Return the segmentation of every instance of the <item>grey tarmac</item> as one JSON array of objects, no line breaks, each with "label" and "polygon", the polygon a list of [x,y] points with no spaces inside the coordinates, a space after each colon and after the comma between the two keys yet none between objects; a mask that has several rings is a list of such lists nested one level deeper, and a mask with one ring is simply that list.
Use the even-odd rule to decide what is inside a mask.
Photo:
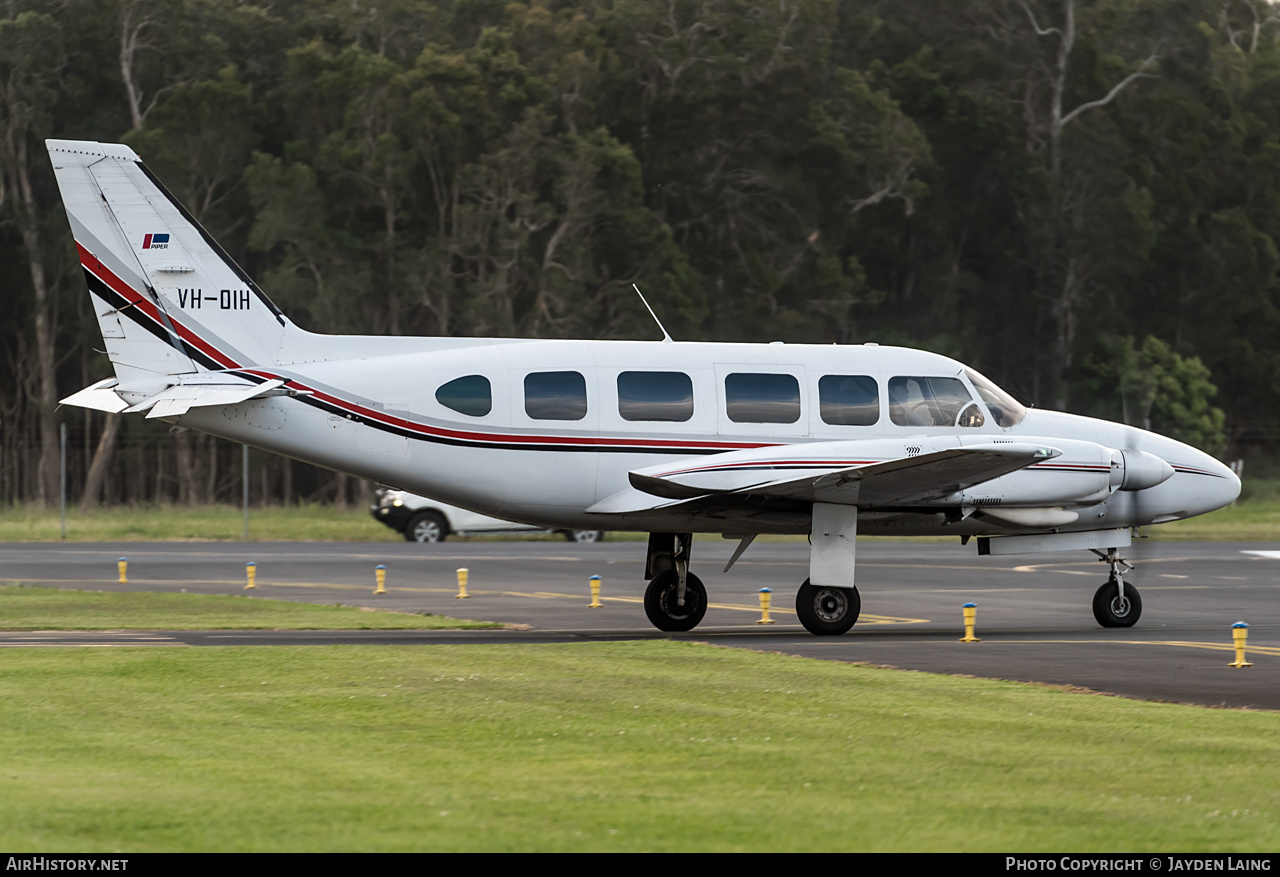
[{"label": "grey tarmac", "polygon": [[[812,637],[799,625],[794,612],[794,592],[807,573],[807,544],[767,543],[752,546],[728,575],[721,572],[734,544],[701,537],[694,547],[693,570],[707,586],[710,606],[702,626],[687,634],[664,634],[650,628],[643,612],[643,543],[615,541],[586,546],[546,541],[408,543],[172,543],[0,545],[0,581],[69,588],[235,594],[318,603],[336,603],[504,622],[525,628],[490,631],[252,631],[0,632],[0,646],[391,644],[535,642],[672,638],[832,660],[1077,687],[1147,700],[1280,710],[1280,559],[1248,552],[1277,550],[1275,544],[1139,542],[1129,554],[1139,567],[1125,579],[1142,591],[1143,617],[1133,629],[1098,628],[1089,609],[1093,593],[1106,577],[1106,567],[1086,553],[978,558],[972,544],[861,542],[857,572],[863,615],[844,637]],[[1248,669],[1232,669],[1231,623],[1249,623]],[[977,603],[977,643],[961,643],[963,603]],[[760,625],[759,589],[773,588],[772,625]],[[601,575],[603,608],[589,609],[591,575]],[[456,571],[469,569],[468,599],[457,599]],[[376,565],[387,567],[386,595],[374,595]],[[255,562],[257,590],[245,592],[245,563]],[[127,556],[129,584],[117,585],[116,559]]]}]

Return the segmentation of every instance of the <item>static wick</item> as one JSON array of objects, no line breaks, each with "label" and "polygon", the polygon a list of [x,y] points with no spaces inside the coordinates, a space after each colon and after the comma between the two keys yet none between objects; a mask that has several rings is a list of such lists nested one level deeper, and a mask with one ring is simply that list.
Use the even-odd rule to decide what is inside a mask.
[{"label": "static wick", "polygon": [[664,336],[663,343],[672,343],[673,340],[654,312],[652,308],[646,300],[637,284],[633,282],[633,287],[641,299],[646,308]]}]

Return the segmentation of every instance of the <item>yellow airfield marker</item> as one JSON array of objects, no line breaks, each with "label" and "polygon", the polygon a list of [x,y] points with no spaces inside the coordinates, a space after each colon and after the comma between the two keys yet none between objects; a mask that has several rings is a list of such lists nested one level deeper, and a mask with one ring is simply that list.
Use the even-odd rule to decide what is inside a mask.
[{"label": "yellow airfield marker", "polygon": [[467,586],[469,571],[467,568],[458,568],[456,572],[459,591],[455,598],[458,599],[468,599]]},{"label": "yellow airfield marker", "polygon": [[1251,667],[1253,663],[1245,661],[1245,651],[1248,625],[1245,622],[1241,621],[1232,625],[1232,631],[1236,660],[1228,666],[1235,668]]},{"label": "yellow airfield marker", "polygon": [[963,614],[965,629],[965,635],[959,642],[978,642],[982,641],[974,636],[974,630],[976,618],[976,603],[969,602],[963,605]]},{"label": "yellow airfield marker", "polygon": [[773,624],[776,622],[770,618],[770,611],[772,588],[761,588],[759,591],[760,606],[762,615],[755,623],[760,624]]},{"label": "yellow airfield marker", "polygon": [[587,608],[602,608],[603,604],[600,601],[601,577],[598,575],[592,575],[589,580],[592,597],[592,601]]},{"label": "yellow airfield marker", "polygon": [[386,570],[384,565],[380,564],[375,569],[376,584],[377,584],[374,594],[378,595],[387,593],[385,586]]},{"label": "yellow airfield marker", "polygon": [[244,590],[252,590],[256,589],[255,579],[256,579],[256,562],[248,562],[246,566],[247,585],[246,583]]},{"label": "yellow airfield marker", "polygon": [[118,570],[118,584],[127,584],[127,578],[126,573],[128,561],[126,557],[120,557],[117,562]]}]

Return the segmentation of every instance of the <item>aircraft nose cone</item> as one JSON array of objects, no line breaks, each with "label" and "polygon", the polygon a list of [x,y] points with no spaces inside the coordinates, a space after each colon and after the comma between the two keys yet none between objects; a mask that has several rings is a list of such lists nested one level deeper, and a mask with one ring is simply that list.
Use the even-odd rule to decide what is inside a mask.
[{"label": "aircraft nose cone", "polygon": [[1234,502],[1239,496],[1241,489],[1241,482],[1238,476],[1227,466],[1206,454],[1201,454],[1201,459],[1196,461],[1199,465],[1193,469],[1184,470],[1197,479],[1193,514],[1202,514],[1222,508]]}]

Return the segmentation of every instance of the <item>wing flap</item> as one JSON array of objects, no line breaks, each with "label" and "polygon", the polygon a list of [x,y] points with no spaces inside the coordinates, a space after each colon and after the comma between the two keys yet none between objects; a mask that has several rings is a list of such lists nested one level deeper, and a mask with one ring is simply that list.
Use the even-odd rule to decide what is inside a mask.
[{"label": "wing flap", "polygon": [[670,509],[706,497],[706,493],[678,498],[661,497],[633,488],[627,488],[600,501],[585,510],[589,514],[625,515],[650,512],[661,509]]}]

